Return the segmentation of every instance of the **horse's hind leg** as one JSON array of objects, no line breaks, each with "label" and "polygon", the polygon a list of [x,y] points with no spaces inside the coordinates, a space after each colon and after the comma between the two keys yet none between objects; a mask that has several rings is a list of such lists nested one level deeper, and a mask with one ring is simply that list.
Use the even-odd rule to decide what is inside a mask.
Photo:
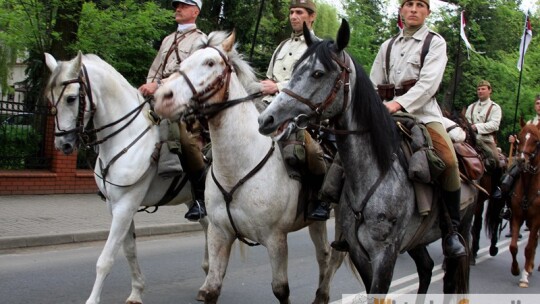
[{"label": "horse's hind leg", "polygon": [[275,235],[269,239],[266,245],[270,260],[272,271],[272,289],[274,294],[279,301],[280,304],[290,304],[289,296],[290,292],[288,281],[287,266],[288,268],[288,247],[286,234],[282,233]]},{"label": "horse's hind leg", "polygon": [[531,227],[529,236],[527,244],[525,248],[525,263],[524,268],[522,272],[522,276],[520,280],[519,286],[523,288],[529,288],[528,276],[532,274],[534,266],[534,262],[535,254],[538,243],[538,231],[540,227],[536,226]]},{"label": "horse's hind leg", "polygon": [[429,254],[425,246],[419,246],[408,251],[408,253],[414,261],[416,265],[419,278],[419,283],[418,294],[426,294],[430,285],[432,276],[432,271],[434,267],[434,263]]},{"label": "horse's hind leg", "polygon": [[96,264],[96,279],[90,295],[86,303],[87,304],[95,304],[99,303],[104,281],[109,274],[121,244],[128,232],[134,216],[136,209],[130,210],[123,206],[117,207],[112,210],[112,222],[108,238]]},{"label": "horse's hind leg", "polygon": [[131,270],[132,284],[132,290],[130,295],[126,301],[127,304],[142,304],[142,300],[141,296],[144,289],[144,280],[137,258],[136,246],[135,237],[135,227],[133,219],[132,221],[129,230],[126,235],[123,245],[124,253],[126,257]]},{"label": "horse's hind leg", "polygon": [[[315,304],[322,303],[328,303],[330,295],[330,285],[335,274],[337,270],[341,265],[347,253],[341,252],[330,248],[330,257],[329,262],[324,274],[319,282],[319,287],[316,293],[316,297],[313,303]],[[334,239],[337,240],[341,237],[342,232],[341,228],[341,224],[339,214],[339,204],[334,209],[335,217],[335,234]],[[319,263],[319,268],[321,265]]]},{"label": "horse's hind leg", "polygon": [[207,304],[212,304],[216,303],[220,294],[223,280],[228,264],[232,245],[235,239],[235,237],[219,227],[217,227],[209,222],[207,238],[208,242],[209,264],[209,269],[204,283],[199,290],[197,300],[202,301]]}]

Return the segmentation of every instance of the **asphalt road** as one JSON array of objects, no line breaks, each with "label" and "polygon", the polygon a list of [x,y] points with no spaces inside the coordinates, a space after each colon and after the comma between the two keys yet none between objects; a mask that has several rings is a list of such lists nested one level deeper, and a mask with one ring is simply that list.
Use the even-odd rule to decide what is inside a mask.
[{"label": "asphalt road", "polygon": [[[0,291],[3,303],[17,304],[36,303],[45,304],[84,303],[90,292],[95,276],[95,264],[104,242],[93,242],[79,244],[0,251]],[[139,262],[146,279],[146,288],[143,298],[145,303],[162,304],[179,303],[183,304],[196,303],[195,297],[204,280],[204,274],[200,266],[202,259],[203,235],[199,232],[138,239]],[[235,246],[225,279],[219,303],[251,304],[256,303],[277,303],[270,288],[271,272],[265,247],[245,248],[245,255]],[[537,273],[531,277],[531,286],[528,290],[517,287],[518,278],[510,274],[510,256],[507,250],[508,239],[503,237],[499,255],[491,258],[487,252],[488,241],[482,240],[480,255],[477,265],[471,268],[471,293],[518,294],[523,293],[540,294],[540,284]],[[311,303],[314,297],[318,278],[316,262],[307,229],[289,235],[289,277],[292,303]],[[130,291],[129,271],[125,258],[120,254],[106,282],[102,295],[102,303],[124,303]],[[417,283],[415,267],[410,257],[406,254],[399,256],[391,291],[395,293],[410,293],[416,291]],[[339,304],[343,294],[357,294],[364,291],[363,284],[357,281],[347,266],[341,266],[332,284],[331,302]],[[429,293],[442,293],[442,287],[442,254],[438,242],[429,246],[430,253],[436,264],[433,280]],[[523,264],[523,244],[518,255]],[[331,231],[333,220],[327,225]],[[354,303],[346,300],[342,303]]]}]

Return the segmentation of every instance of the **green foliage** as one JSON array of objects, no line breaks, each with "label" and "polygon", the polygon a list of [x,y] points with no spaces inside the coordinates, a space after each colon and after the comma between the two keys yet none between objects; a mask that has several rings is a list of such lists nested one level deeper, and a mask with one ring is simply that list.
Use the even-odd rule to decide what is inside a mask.
[{"label": "green foliage", "polygon": [[340,25],[340,21],[339,23],[337,17],[338,16],[336,8],[326,3],[317,2],[317,16],[316,20],[314,24],[314,31],[318,37],[325,39],[335,39],[337,31]]},{"label": "green foliage", "polygon": [[135,86],[144,83],[149,68],[156,54],[154,47],[154,42],[159,41],[172,30],[171,25],[175,23],[172,11],[163,9],[153,2],[139,3],[141,1],[127,0],[101,10],[95,3],[89,2],[84,4],[79,27],[78,42],[68,47],[73,51],[80,50],[84,53],[93,53],[98,55],[113,66]]}]

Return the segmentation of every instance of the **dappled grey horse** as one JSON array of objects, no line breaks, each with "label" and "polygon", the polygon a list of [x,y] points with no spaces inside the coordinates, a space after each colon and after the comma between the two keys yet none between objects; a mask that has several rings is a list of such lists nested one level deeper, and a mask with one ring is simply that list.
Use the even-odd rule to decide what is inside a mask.
[{"label": "dappled grey horse", "polygon": [[[344,19],[335,41],[316,41],[305,28],[304,34],[309,47],[294,69],[290,82],[259,117],[259,132],[278,136],[291,122],[299,126],[319,128],[322,120],[329,119],[334,128],[327,131],[336,134],[338,148],[345,172],[345,182],[340,201],[343,234],[350,246],[349,255],[362,278],[369,294],[386,294],[389,289],[397,257],[400,252],[407,251],[416,263],[420,282],[418,293],[425,293],[430,283],[434,263],[426,249],[426,245],[439,239],[442,235],[438,226],[437,203],[433,207],[434,217],[421,217],[416,211],[415,193],[406,171],[400,160],[399,135],[394,122],[377,95],[370,80],[364,71],[344,50],[349,42],[349,24]],[[446,259],[445,293],[464,293],[468,287],[468,261]],[[462,222],[461,232],[467,237],[473,210],[469,207]],[[462,199],[473,202],[476,191],[462,186]],[[422,221],[433,220],[422,233],[417,231]]]}]

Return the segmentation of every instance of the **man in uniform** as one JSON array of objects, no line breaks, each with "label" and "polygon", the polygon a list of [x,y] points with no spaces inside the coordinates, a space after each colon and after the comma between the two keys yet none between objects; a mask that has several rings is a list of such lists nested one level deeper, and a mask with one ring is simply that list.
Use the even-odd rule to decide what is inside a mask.
[{"label": "man in uniform", "polygon": [[[311,0],[291,0],[289,15],[290,24],[293,30],[291,37],[281,42],[274,52],[266,74],[267,79],[261,81],[261,92],[266,95],[263,99],[265,102],[270,103],[279,91],[287,85],[290,79],[294,65],[303,54],[307,48],[303,34],[303,24],[305,23],[313,34],[312,26],[316,18],[316,4]],[[306,132],[305,139],[306,161],[308,170],[314,177],[314,187],[319,188],[322,184],[327,169],[324,160],[324,154],[319,144]],[[330,212],[330,204],[316,199],[313,211],[308,214],[308,218],[314,220],[328,220]]]},{"label": "man in uniform", "polygon": [[[194,50],[194,46],[207,37],[203,32],[198,29],[195,23],[202,7],[202,0],[172,0],[171,3],[175,12],[175,19],[178,25],[177,31],[165,37],[157,54],[150,68],[147,78],[147,83],[138,88],[144,96],[153,95],[166,79],[170,75],[178,70],[180,63],[190,55]],[[204,199],[205,179],[206,175],[205,166],[202,153],[197,140],[197,136],[187,131],[185,122],[181,122],[179,125],[180,142],[182,159],[182,166],[186,172],[190,181],[192,188],[192,193],[194,200],[188,211],[185,215],[186,219],[194,221],[203,218],[206,214]]]},{"label": "man in uniform", "polygon": [[478,83],[477,88],[478,101],[475,102],[468,106],[465,115],[476,135],[477,141],[481,141],[488,149],[484,149],[486,154],[491,154],[486,156],[492,160],[488,163],[494,164],[492,169],[497,169],[499,166],[499,155],[496,143],[496,132],[498,131],[502,116],[502,111],[499,105],[492,101],[490,97],[492,92],[492,88],[489,82],[485,80],[483,80]]},{"label": "man in uniform", "polygon": [[[458,229],[460,222],[460,194],[461,186],[457,159],[450,139],[442,123],[443,114],[434,96],[442,79],[447,61],[446,48],[446,42],[442,37],[428,28],[425,24],[425,20],[431,13],[429,0],[401,0],[400,14],[405,26],[403,30],[399,35],[384,42],[379,51],[372,67],[370,78],[374,86],[386,84],[392,84],[392,96],[388,95],[384,103],[390,113],[394,113],[403,110],[415,116],[426,125],[432,140],[436,152],[446,165],[445,169],[438,178],[442,192],[442,197],[451,220],[451,227],[442,220],[441,230],[443,231],[443,252],[448,257],[455,257],[467,255],[465,249],[459,238]],[[426,54],[422,54],[426,47],[428,50]]]}]

